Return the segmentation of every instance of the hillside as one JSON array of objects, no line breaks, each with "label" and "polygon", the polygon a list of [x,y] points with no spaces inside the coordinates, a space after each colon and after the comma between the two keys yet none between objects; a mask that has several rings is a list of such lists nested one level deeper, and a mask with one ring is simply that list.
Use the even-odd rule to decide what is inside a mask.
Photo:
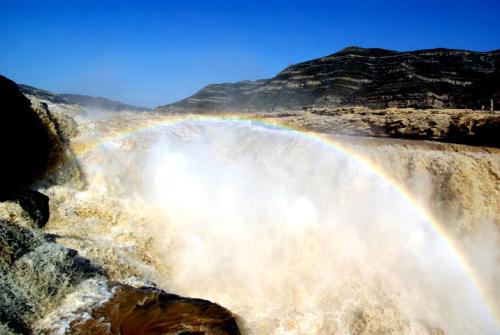
[{"label": "hillside", "polygon": [[301,109],[305,107],[320,107],[363,106],[373,108],[426,108],[483,109],[489,109],[491,99],[498,105],[500,98],[500,51],[480,52],[446,49],[437,49],[402,52],[380,49],[367,49],[355,47],[349,47],[331,55],[287,67],[273,78],[260,80],[208,85],[192,96],[172,104],[158,107],[158,111],[171,111],[175,112],[192,111],[202,112],[219,111],[269,111],[285,109]]},{"label": "hillside", "polygon": [[42,100],[57,104],[64,104],[77,105],[89,109],[117,112],[120,111],[146,111],[151,109],[146,107],[134,106],[100,97],[95,97],[86,95],[74,94],[60,94],[37,88],[28,85],[20,84],[18,86],[21,92],[29,97],[33,97]]}]

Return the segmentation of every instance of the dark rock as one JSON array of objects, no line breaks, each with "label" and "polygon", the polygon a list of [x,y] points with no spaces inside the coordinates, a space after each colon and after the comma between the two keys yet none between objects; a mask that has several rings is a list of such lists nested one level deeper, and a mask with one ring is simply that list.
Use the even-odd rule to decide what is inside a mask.
[{"label": "dark rock", "polygon": [[70,116],[58,114],[51,112],[46,104],[37,100],[32,100],[32,108],[47,129],[49,135],[51,147],[50,148],[48,163],[46,169],[39,180],[41,185],[49,185],[70,182],[76,187],[84,185],[84,181],[78,161],[75,156],[69,145],[71,139],[77,132],[75,121]]},{"label": "dark rock", "polygon": [[[47,314],[53,308],[68,294],[75,290],[83,280],[98,277],[105,280],[105,272],[89,260],[79,256],[77,251],[54,243],[46,242],[47,237],[35,231],[4,221],[0,221],[0,298],[0,327],[21,334],[33,334],[33,321]],[[214,303],[205,300],[187,298],[165,292],[154,287],[135,288],[127,285],[108,282],[109,289],[113,292],[113,296],[105,302],[93,308],[90,319],[85,313],[81,320],[72,322],[69,330],[71,334],[173,334],[238,335],[239,331],[235,318],[228,310]]]},{"label": "dark rock", "polygon": [[15,292],[11,286],[6,283],[0,282],[0,292],[2,299],[0,299],[0,324],[7,325],[10,331],[21,334],[31,334],[32,332],[27,320],[23,317],[33,312],[33,308],[26,299]]},{"label": "dark rock", "polygon": [[18,203],[21,207],[33,220],[35,224],[38,228],[43,228],[48,221],[50,216],[49,205],[49,197],[37,191],[27,189],[23,189],[22,191],[11,196],[8,200]]},{"label": "dark rock", "polygon": [[60,235],[56,234],[52,234],[48,233],[50,234],[43,234],[43,237],[45,241],[50,243],[54,243],[58,240],[57,239],[61,237]]},{"label": "dark rock", "polygon": [[496,147],[500,147],[500,115],[495,117],[485,118],[476,118],[468,116],[458,116],[453,118],[449,128],[448,139],[450,142],[479,145],[484,145]]},{"label": "dark rock", "polygon": [[133,334],[137,335],[144,334],[152,335],[185,334],[228,335],[235,335],[239,334],[238,326],[234,317],[228,310],[207,300],[186,298],[173,294],[169,294],[159,289],[150,287],[135,288],[127,285],[119,284],[113,284],[114,296],[91,312],[92,318],[72,323],[71,334],[85,334],[106,335],[116,334],[129,335]]},{"label": "dark rock", "polygon": [[[7,222],[0,222],[0,254],[2,262],[0,268],[0,323],[17,333],[24,334],[33,334],[32,321],[44,315],[65,296],[74,290],[81,281],[86,279],[105,276],[104,270],[79,255],[76,250],[65,248],[57,244],[45,242],[43,235],[35,233],[26,228]],[[118,283],[107,283],[114,296],[102,304],[96,305],[91,313],[92,318],[84,317],[79,321],[74,321],[71,325],[71,334],[182,334],[231,335],[240,333],[234,317],[229,311],[214,303],[205,300],[187,298],[165,292],[154,287],[136,288]]]},{"label": "dark rock", "polygon": [[104,276],[106,275],[105,270],[91,262],[90,260],[79,256],[78,257],[77,253],[73,255],[68,255],[72,262],[70,262],[72,270],[80,274],[80,277],[85,279],[95,277],[96,275],[100,275]]},{"label": "dark rock", "polygon": [[49,161],[50,152],[52,147],[51,138],[48,130],[31,107],[30,101],[19,91],[15,83],[0,75],[0,154],[2,158],[0,165],[0,200],[13,193],[17,192],[22,188],[34,181],[46,171]]},{"label": "dark rock", "polygon": [[42,243],[28,228],[25,228],[7,221],[0,220],[0,267],[10,266],[23,255],[28,253],[37,247]]},{"label": "dark rock", "polygon": [[64,248],[63,246],[53,243],[48,243],[43,235],[29,229],[7,221],[0,221],[0,323],[14,332],[22,334],[32,334],[32,321],[48,312],[51,307],[56,305],[64,296],[74,290],[80,282],[86,279],[106,276],[104,270],[83,257],[79,256],[76,250]]},{"label": "dark rock", "polygon": [[5,200],[36,182],[42,182],[46,185],[62,182],[71,181],[82,184],[80,169],[69,146],[68,136],[74,133],[74,124],[69,116],[59,116],[51,112],[46,105],[37,100],[29,101],[19,90],[17,85],[12,81],[0,75],[0,155],[2,155],[2,162],[0,166],[0,201]]},{"label": "dark rock", "polygon": [[500,102],[500,51],[484,52],[444,49],[423,50],[408,52],[401,52],[379,49],[366,49],[355,47],[349,47],[337,53],[321,58],[290,66],[271,79],[238,82],[233,84],[219,84],[209,85],[190,97],[170,105],[157,107],[158,111],[183,112],[243,111],[273,111],[279,109],[300,109],[306,107],[333,107],[358,105],[374,108],[401,107],[424,108],[460,108],[479,109],[483,106],[488,108],[492,98],[497,109]]}]

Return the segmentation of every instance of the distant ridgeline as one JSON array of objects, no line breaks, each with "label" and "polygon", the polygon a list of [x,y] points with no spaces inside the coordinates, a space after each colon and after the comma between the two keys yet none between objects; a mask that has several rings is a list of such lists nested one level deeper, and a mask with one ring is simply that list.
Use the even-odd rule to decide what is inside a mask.
[{"label": "distant ridgeline", "polygon": [[157,107],[158,111],[196,111],[200,112],[232,110],[237,111],[270,111],[282,109],[301,109],[307,107],[322,107],[363,106],[374,108],[398,107],[425,108],[464,108],[489,110],[493,102],[498,110],[500,102],[500,50],[485,52],[443,49],[422,50],[409,52],[400,52],[381,49],[367,49],[355,47],[350,47],[331,55],[290,66],[270,79],[208,85],[192,96],[173,104]]},{"label": "distant ridgeline", "polygon": [[58,104],[67,104],[78,105],[88,109],[92,109],[110,111],[116,112],[121,111],[146,111],[150,110],[149,108],[130,105],[104,98],[84,95],[72,94],[60,94],[40,89],[27,85],[19,84],[18,87],[23,94],[53,103]]}]

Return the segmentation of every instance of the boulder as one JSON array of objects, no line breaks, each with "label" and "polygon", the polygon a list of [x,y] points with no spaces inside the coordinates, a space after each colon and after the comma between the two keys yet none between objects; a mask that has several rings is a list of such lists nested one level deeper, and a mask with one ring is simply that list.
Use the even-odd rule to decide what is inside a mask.
[{"label": "boulder", "polygon": [[15,194],[9,198],[9,200],[18,203],[21,207],[28,215],[32,219],[34,223],[37,228],[43,228],[48,221],[50,215],[49,208],[49,197],[37,191],[26,189],[24,189],[20,192]]},{"label": "boulder", "polygon": [[21,226],[7,221],[0,220],[0,268],[5,267],[5,268],[13,264],[17,259],[31,251],[40,245],[43,242],[33,234],[30,229]]},{"label": "boulder", "polygon": [[58,244],[47,242],[43,235],[38,232],[2,219],[0,223],[0,320],[1,328],[8,328],[12,332],[23,334],[31,334],[33,322],[56,306],[66,295],[76,289],[79,283],[87,279],[105,277],[105,273],[101,268],[82,257],[74,250],[66,248]]},{"label": "boulder", "polygon": [[52,145],[49,132],[32,108],[30,102],[19,90],[16,83],[0,75],[0,154],[2,158],[0,165],[0,200],[13,193],[17,192],[23,187],[29,184],[46,171],[49,162],[49,158]]},{"label": "boulder", "polygon": [[220,306],[207,300],[187,298],[172,294],[156,288],[150,287],[135,288],[124,284],[113,284],[113,297],[92,311],[92,317],[72,324],[71,333],[75,335],[82,334],[109,335],[113,334],[132,335],[204,334],[209,335],[240,335],[236,321],[232,313]]},{"label": "boulder", "polygon": [[35,182],[44,179],[46,183],[56,183],[60,181],[76,180],[80,181],[80,172],[73,154],[68,144],[68,137],[75,133],[75,126],[68,116],[59,116],[51,112],[45,104],[35,100],[31,103],[20,91],[16,83],[0,75],[0,154],[2,158],[0,165],[0,201],[5,200],[14,194],[18,193]]},{"label": "boulder", "polygon": [[168,293],[155,287],[146,287],[136,288],[125,284],[107,281],[105,271],[89,260],[80,256],[77,251],[49,241],[54,240],[38,232],[7,221],[0,221],[0,298],[0,327],[19,334],[31,334],[39,329],[33,326],[35,322],[55,309],[67,295],[79,289],[79,284],[87,280],[99,280],[104,282],[112,296],[107,300],[94,306],[88,311],[83,311],[70,325],[70,334],[87,334],[104,335],[119,334],[123,335],[140,334],[156,335],[179,334],[239,335],[238,326],[232,313],[220,306],[207,300],[187,298]]}]

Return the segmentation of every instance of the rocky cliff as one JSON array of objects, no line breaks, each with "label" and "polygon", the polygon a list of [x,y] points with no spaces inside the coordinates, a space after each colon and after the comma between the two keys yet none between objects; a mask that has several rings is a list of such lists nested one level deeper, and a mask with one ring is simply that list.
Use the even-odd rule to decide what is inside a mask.
[{"label": "rocky cliff", "polygon": [[35,99],[32,103],[19,91],[17,85],[12,81],[0,75],[0,152],[2,159],[0,166],[0,200],[7,198],[18,192],[23,188],[42,179],[52,182],[62,178],[78,178],[79,171],[68,144],[69,139],[76,131],[76,126],[66,116],[51,112],[45,104]]},{"label": "rocky cliff", "polygon": [[319,107],[364,106],[375,108],[400,107],[425,108],[465,108],[474,109],[489,108],[492,98],[497,109],[500,102],[500,51],[479,52],[445,49],[422,50],[409,52],[402,52],[380,49],[367,49],[355,47],[350,47],[331,55],[290,66],[270,79],[251,81],[243,81],[232,84],[220,84],[208,85],[192,96],[173,104],[159,107],[159,111],[196,111],[201,112],[214,111],[272,111],[278,109],[301,109],[307,106]]},{"label": "rocky cliff", "polygon": [[436,109],[418,110],[410,108],[399,108],[371,109],[364,107],[346,107],[330,108],[312,107],[301,110],[253,113],[248,117],[261,119],[270,122],[276,122],[297,128],[302,128],[322,133],[341,135],[396,138],[418,140],[427,140],[496,147],[500,147],[500,113],[487,113],[479,111],[451,109]]}]

